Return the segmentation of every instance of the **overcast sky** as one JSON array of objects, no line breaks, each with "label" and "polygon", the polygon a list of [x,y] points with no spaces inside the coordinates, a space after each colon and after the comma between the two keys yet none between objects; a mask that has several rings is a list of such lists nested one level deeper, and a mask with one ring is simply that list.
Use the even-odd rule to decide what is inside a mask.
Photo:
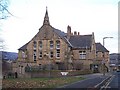
[{"label": "overcast sky", "polygon": [[120,0],[10,0],[10,3],[9,10],[14,16],[15,17],[11,17],[6,20],[1,20],[1,32],[0,30],[1,35],[5,42],[6,46],[6,51],[17,52],[18,52],[18,48],[19,48],[32,39],[37,32],[38,32],[40,27],[42,26],[45,13],[46,9],[46,5],[48,8],[48,12],[50,23],[52,26],[65,32],[67,31],[67,26],[70,25],[73,33],[75,31],[80,32],[81,35],[88,34],[92,34],[93,31],[95,35],[95,41],[100,43],[103,44],[103,37],[115,37],[111,39],[109,38],[105,39],[105,46],[110,52],[111,53],[117,53],[118,51],[118,1]]}]

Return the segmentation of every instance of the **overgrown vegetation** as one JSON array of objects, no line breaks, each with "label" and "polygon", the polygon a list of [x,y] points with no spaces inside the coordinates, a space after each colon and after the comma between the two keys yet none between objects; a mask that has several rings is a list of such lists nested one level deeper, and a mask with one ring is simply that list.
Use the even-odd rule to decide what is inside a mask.
[{"label": "overgrown vegetation", "polygon": [[28,78],[24,78],[20,79],[21,78],[15,79],[3,79],[2,84],[3,84],[2,87],[5,88],[53,88],[61,86],[67,84],[77,81],[85,79],[81,77],[63,77],[61,78],[30,78],[32,79]]}]

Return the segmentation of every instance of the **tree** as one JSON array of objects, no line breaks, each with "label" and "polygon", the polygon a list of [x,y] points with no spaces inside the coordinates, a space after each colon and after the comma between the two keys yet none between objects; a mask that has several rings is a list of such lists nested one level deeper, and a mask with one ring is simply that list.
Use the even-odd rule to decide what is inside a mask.
[{"label": "tree", "polygon": [[9,15],[13,15],[9,12],[8,8],[9,4],[9,0],[0,0],[0,19],[5,19],[9,17]]},{"label": "tree", "polygon": [[2,51],[6,49],[5,44],[5,42],[2,38],[1,36],[0,38],[0,51]]},{"label": "tree", "polygon": [[[2,20],[6,19],[10,16],[14,16],[9,12],[8,8],[9,4],[9,0],[0,0],[0,20]],[[3,41],[2,37],[0,37],[0,51],[4,50],[5,45],[4,44],[4,39]],[[1,27],[0,29],[1,31]]]}]

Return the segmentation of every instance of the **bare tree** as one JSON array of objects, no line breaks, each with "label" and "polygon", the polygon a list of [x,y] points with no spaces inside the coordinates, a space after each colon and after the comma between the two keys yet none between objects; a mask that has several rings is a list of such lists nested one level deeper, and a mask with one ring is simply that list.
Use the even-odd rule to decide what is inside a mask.
[{"label": "bare tree", "polygon": [[[10,16],[14,16],[9,12],[8,8],[9,4],[9,0],[0,0],[0,20],[2,20],[6,19]],[[4,41],[2,37],[0,37],[0,51],[3,51],[5,47]],[[1,31],[1,27],[0,29]]]},{"label": "bare tree", "polygon": [[2,38],[1,36],[0,38],[0,51],[6,50],[5,49],[5,43],[3,39]]},{"label": "bare tree", "polygon": [[8,8],[9,4],[9,0],[0,0],[0,19],[5,19],[11,15],[13,15],[9,12]]}]

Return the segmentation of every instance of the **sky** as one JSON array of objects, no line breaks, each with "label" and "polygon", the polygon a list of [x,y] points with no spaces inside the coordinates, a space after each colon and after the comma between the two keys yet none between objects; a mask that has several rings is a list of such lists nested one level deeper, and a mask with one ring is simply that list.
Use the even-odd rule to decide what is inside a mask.
[{"label": "sky", "polygon": [[5,51],[16,52],[18,52],[18,49],[32,39],[39,30],[39,28],[43,25],[43,21],[46,10],[46,6],[47,6],[50,23],[52,26],[62,31],[67,32],[67,25],[71,26],[72,32],[76,31],[81,33],[79,34],[83,35],[88,34],[92,34],[92,32],[94,32],[95,38],[95,42],[99,42],[103,45],[103,38],[106,37],[114,37],[105,39],[105,46],[110,52],[111,53],[117,53],[118,51],[118,1],[120,0],[10,0],[10,4],[8,10],[15,16],[12,16],[5,20],[1,20],[0,23],[1,31],[0,29],[0,34],[4,41],[5,45],[6,46]]}]

